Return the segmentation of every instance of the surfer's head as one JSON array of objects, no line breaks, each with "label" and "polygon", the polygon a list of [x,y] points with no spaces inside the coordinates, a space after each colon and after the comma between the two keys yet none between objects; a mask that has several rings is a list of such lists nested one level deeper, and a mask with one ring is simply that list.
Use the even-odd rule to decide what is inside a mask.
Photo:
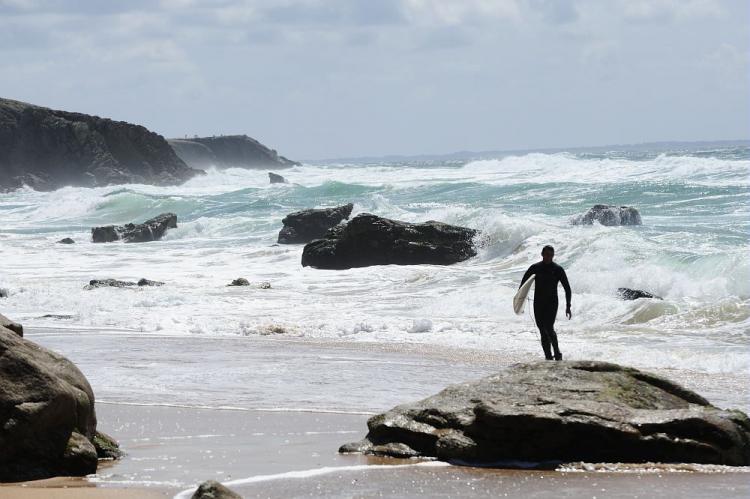
[{"label": "surfer's head", "polygon": [[554,257],[554,255],[555,251],[553,247],[549,245],[545,245],[547,246],[544,246],[541,253],[543,260],[544,263],[551,263]]}]

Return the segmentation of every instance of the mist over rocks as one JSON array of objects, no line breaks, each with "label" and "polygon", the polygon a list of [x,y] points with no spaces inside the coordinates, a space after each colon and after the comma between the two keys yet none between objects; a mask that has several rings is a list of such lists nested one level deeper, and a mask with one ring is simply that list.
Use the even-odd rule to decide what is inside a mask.
[{"label": "mist over rocks", "polygon": [[295,212],[289,214],[282,219],[283,228],[280,230],[277,242],[280,244],[304,244],[317,239],[324,237],[327,231],[336,226],[342,221],[349,218],[353,210],[353,203],[332,208],[312,209],[308,209]]},{"label": "mist over rocks", "polygon": [[401,405],[369,419],[367,436],[361,441],[343,445],[339,451],[396,457],[431,457],[459,464],[510,466],[518,462],[546,464],[576,461],[638,463],[648,462],[713,464],[743,466],[750,464],[750,419],[741,411],[719,409],[697,394],[661,377],[612,363],[588,361],[562,361],[513,365],[499,373],[476,381],[452,385],[437,394],[420,401]]},{"label": "mist over rocks", "polygon": [[7,482],[46,478],[54,476],[84,476],[95,472],[100,454],[104,455],[103,444],[106,438],[109,458],[115,457],[116,442],[105,435],[96,442],[98,434],[93,392],[87,380],[74,364],[64,357],[20,337],[14,332],[0,326],[0,450],[0,482]]},{"label": "mist over rocks", "polygon": [[173,213],[163,213],[140,224],[130,223],[120,226],[113,225],[96,227],[91,229],[93,243],[104,243],[122,240],[127,243],[156,241],[162,238],[169,228],[177,228],[177,216]]},{"label": "mist over rocks", "polygon": [[189,167],[178,157],[163,137],[139,125],[80,113],[55,110],[9,99],[0,99],[0,190],[15,189],[26,185],[36,190],[47,191],[67,186],[89,187],[135,183],[159,185],[173,185],[180,184],[203,172]]},{"label": "mist over rocks", "polygon": [[570,222],[574,225],[592,225],[595,221],[605,226],[634,225],[642,225],[641,215],[636,208],[625,206],[616,206],[597,204],[592,207],[584,214],[572,218]]},{"label": "mist over rocks", "polygon": [[301,165],[299,163],[288,159],[254,139],[246,135],[229,135],[227,136],[199,137],[184,139],[169,139],[168,142],[178,156],[188,165],[193,168],[204,169],[213,167],[222,168],[234,167],[239,168],[284,168]]},{"label": "mist over rocks", "polygon": [[477,230],[433,221],[421,223],[407,223],[365,213],[356,216],[345,225],[336,226],[327,232],[324,238],[310,242],[303,248],[302,265],[323,269],[344,269],[377,265],[413,265],[420,264],[449,265],[469,259],[477,254],[473,239],[477,234]]}]

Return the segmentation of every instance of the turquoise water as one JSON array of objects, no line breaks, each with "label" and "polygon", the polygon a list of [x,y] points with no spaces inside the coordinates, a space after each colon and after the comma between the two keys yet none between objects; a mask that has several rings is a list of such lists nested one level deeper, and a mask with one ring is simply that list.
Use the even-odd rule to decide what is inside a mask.
[{"label": "turquoise water", "polygon": [[[0,286],[10,293],[1,303],[4,313],[28,325],[175,335],[265,335],[280,328],[288,335],[313,339],[421,343],[497,350],[534,358],[541,354],[531,316],[514,316],[509,303],[519,279],[546,243],[557,247],[557,261],[566,268],[573,288],[573,320],[557,319],[563,350],[568,357],[625,361],[642,367],[687,369],[705,373],[750,375],[750,264],[750,148],[732,148],[697,152],[578,154],[528,154],[473,161],[348,164],[308,164],[282,172],[290,184],[269,186],[266,172],[236,169],[215,171],[177,187],[132,185],[90,189],[68,188],[48,193],[23,190],[0,195]],[[338,272],[301,268],[301,246],[274,245],[283,215],[301,208],[337,205],[352,202],[356,213],[367,212],[408,221],[440,220],[482,230],[478,257],[454,266],[375,267]],[[93,245],[88,238],[92,225],[140,221],[164,211],[177,212],[180,226],[158,243]],[[641,227],[572,226],[569,220],[597,203],[637,206],[644,220]],[[165,280],[163,288],[83,291],[89,279],[104,277]],[[665,300],[620,301],[614,291],[622,286],[648,290]],[[271,282],[272,290],[226,288],[235,277]],[[61,237],[74,237],[76,245],[55,245]],[[45,314],[71,315],[69,319],[42,318]]]}]

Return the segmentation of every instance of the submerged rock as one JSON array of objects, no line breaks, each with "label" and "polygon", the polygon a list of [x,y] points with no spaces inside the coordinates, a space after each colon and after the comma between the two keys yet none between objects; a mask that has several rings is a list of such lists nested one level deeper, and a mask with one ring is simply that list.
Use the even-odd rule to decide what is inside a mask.
[{"label": "submerged rock", "polygon": [[596,221],[605,226],[634,225],[642,225],[641,215],[636,208],[624,206],[617,206],[603,205],[599,204],[594,206],[583,215],[578,216],[572,219],[571,223],[575,225],[591,225]]},{"label": "submerged rock", "polygon": [[475,381],[450,386],[436,395],[417,402],[398,406],[367,421],[369,432],[364,440],[342,446],[339,452],[353,452],[398,457],[432,457],[451,462],[507,466],[514,462],[553,463],[576,461],[641,463],[646,462],[679,462],[745,466],[750,464],[750,420],[742,411],[720,409],[709,404],[703,397],[664,378],[611,363],[585,361],[516,364],[498,374]]},{"label": "submerged rock", "polygon": [[23,327],[22,325],[11,320],[4,316],[5,315],[0,314],[0,328],[4,327],[5,328],[12,331],[18,335],[19,337],[23,337]]},{"label": "submerged rock", "polygon": [[335,208],[315,209],[311,209],[303,210],[289,214],[282,219],[283,227],[279,233],[278,238],[278,243],[285,244],[304,244],[316,239],[324,237],[327,231],[337,225],[342,221],[349,218],[353,209],[353,204],[349,203]]},{"label": "submerged rock", "polygon": [[119,288],[128,287],[133,287],[137,285],[137,282],[127,281],[122,281],[114,279],[94,279],[89,281],[89,284],[83,288],[87,290],[103,287],[115,287]]},{"label": "submerged rock", "polygon": [[38,479],[61,475],[70,476],[82,476],[96,472],[98,457],[94,441],[96,434],[96,417],[94,407],[94,395],[88,382],[81,372],[67,359],[20,337],[4,327],[0,327],[0,450],[0,482]]},{"label": "submerged rock", "polygon": [[269,180],[271,184],[284,183],[288,183],[286,179],[282,176],[271,172],[268,172]]},{"label": "submerged rock", "polygon": [[145,286],[160,286],[164,285],[164,282],[150,280],[143,278],[141,278],[137,283],[137,285],[142,287]]},{"label": "submerged rock", "polygon": [[9,294],[8,290],[4,288],[0,288],[0,298],[5,298],[9,296]]},{"label": "submerged rock", "polygon": [[617,289],[618,296],[624,300],[634,300],[644,298],[652,298],[662,300],[663,298],[642,290],[639,290],[621,287]]},{"label": "submerged rock", "polygon": [[330,230],[323,239],[313,241],[305,246],[302,256],[302,265],[326,269],[344,269],[374,265],[396,264],[401,265],[424,264],[447,265],[462,261],[477,255],[473,240],[477,232],[473,229],[450,225],[433,221],[415,224],[392,220],[369,214],[360,214],[345,225]]},{"label": "submerged rock", "polygon": [[120,226],[116,226],[112,225],[108,226],[95,227],[91,229],[93,243],[111,242],[119,240],[126,242],[143,242],[156,241],[162,238],[168,228],[177,228],[177,216],[172,213],[163,213],[140,224],[130,223]]},{"label": "submerged rock", "polygon": [[54,190],[68,185],[89,187],[116,184],[142,183],[160,185],[172,185],[181,183],[203,172],[189,167],[178,157],[163,137],[139,125],[78,113],[54,110],[8,99],[0,99],[0,190],[17,188],[26,185],[38,190]]},{"label": "submerged rock", "polygon": [[191,497],[191,499],[241,499],[243,497],[218,482],[213,480],[209,480],[202,483]]},{"label": "submerged rock", "polygon": [[250,283],[247,279],[243,278],[237,278],[232,281],[228,286],[248,286],[251,284]]},{"label": "submerged rock", "polygon": [[71,238],[67,237],[57,241],[57,243],[62,244],[73,244],[76,242]]}]

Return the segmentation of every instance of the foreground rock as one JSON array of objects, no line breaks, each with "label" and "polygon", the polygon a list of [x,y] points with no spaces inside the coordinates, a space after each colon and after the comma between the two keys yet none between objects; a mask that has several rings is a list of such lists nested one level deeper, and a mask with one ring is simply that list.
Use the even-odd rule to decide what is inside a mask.
[{"label": "foreground rock", "polygon": [[75,242],[72,238],[66,237],[56,242],[59,244],[74,244]]},{"label": "foreground rock", "polygon": [[399,406],[368,420],[369,433],[364,440],[342,446],[339,452],[356,452],[397,457],[434,457],[446,461],[503,465],[520,461],[538,463],[581,461],[590,462],[684,462],[744,466],[750,464],[750,419],[740,411],[721,410],[711,405],[702,397],[663,378],[610,363],[579,361],[575,362],[552,362],[515,365],[496,375],[477,381],[450,386],[438,394],[418,402]]},{"label": "foreground rock", "polygon": [[369,214],[361,214],[351,220],[347,225],[334,228],[326,234],[325,238],[311,242],[305,246],[302,256],[302,265],[326,269],[344,269],[374,265],[396,264],[401,265],[424,264],[447,265],[463,261],[476,255],[473,239],[477,232],[472,229],[431,221],[424,223],[414,224],[392,220]]},{"label": "foreground rock", "polygon": [[0,190],[17,188],[26,185],[38,190],[53,190],[67,185],[88,187],[115,184],[138,183],[161,185],[179,184],[203,172],[188,167],[175,153],[163,137],[141,126],[84,114],[53,110],[14,100],[0,99]]},{"label": "foreground rock", "polygon": [[327,231],[337,225],[342,221],[349,218],[353,209],[353,204],[349,203],[335,208],[315,209],[309,209],[291,213],[281,220],[284,226],[281,230],[278,236],[278,243],[285,244],[304,244],[320,238],[324,237]]},{"label": "foreground rock", "polygon": [[297,163],[279,155],[276,150],[270,149],[258,141],[246,135],[207,137],[187,139],[169,139],[169,144],[183,161],[191,167],[201,169],[213,167],[222,168],[234,167],[239,168],[282,168],[300,165]]},{"label": "foreground rock", "polygon": [[202,483],[191,497],[191,499],[241,499],[243,497],[218,482],[213,480],[209,480]]},{"label": "foreground rock", "polygon": [[[96,472],[98,458],[97,447],[94,442],[97,435],[93,392],[85,377],[69,360],[20,337],[4,327],[0,327],[0,450],[0,482],[16,481],[46,478],[59,475],[81,476]],[[110,440],[110,444],[116,447],[116,443]]]},{"label": "foreground rock", "polygon": [[177,228],[177,216],[172,213],[163,213],[140,224],[129,223],[122,226],[111,225],[91,228],[93,243],[103,243],[121,240],[125,242],[147,242],[160,240],[169,228]]},{"label": "foreground rock", "polygon": [[641,215],[636,208],[623,206],[595,205],[583,215],[574,218],[570,221],[575,225],[592,225],[595,221],[606,226],[633,225],[642,225]]},{"label": "foreground rock", "polygon": [[0,328],[5,328],[16,333],[19,337],[23,337],[23,327],[22,325],[11,320],[4,316],[5,315],[0,314]]},{"label": "foreground rock", "polygon": [[286,179],[282,176],[271,172],[268,172],[269,178],[269,180],[271,184],[288,183]]},{"label": "foreground rock", "polygon": [[618,288],[617,291],[618,296],[624,300],[634,300],[644,298],[651,298],[655,299],[662,300],[663,298],[642,290],[639,290],[627,288]]}]

